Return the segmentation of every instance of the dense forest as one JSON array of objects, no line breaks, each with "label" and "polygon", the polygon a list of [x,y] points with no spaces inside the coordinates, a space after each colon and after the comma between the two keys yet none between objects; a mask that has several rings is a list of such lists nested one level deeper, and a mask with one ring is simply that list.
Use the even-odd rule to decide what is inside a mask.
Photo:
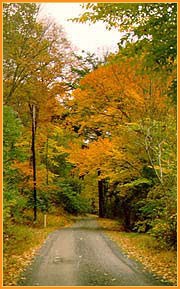
[{"label": "dense forest", "polygon": [[32,223],[37,221],[39,212],[48,214],[55,208],[61,207],[66,211],[75,215],[88,213],[97,214],[101,217],[121,219],[125,231],[149,233],[163,245],[169,248],[176,248],[177,236],[177,172],[176,168],[177,134],[176,96],[177,92],[177,3],[93,3],[84,4],[86,12],[73,21],[83,23],[105,22],[108,30],[119,27],[124,36],[119,40],[117,53],[111,53],[100,60],[94,54],[86,53],[76,56],[62,28],[49,20],[40,22],[38,17],[39,7],[34,3],[5,3],[3,7],[3,161],[4,192],[3,209],[5,240],[11,233],[11,228],[14,223],[26,224],[29,209],[33,212]]}]

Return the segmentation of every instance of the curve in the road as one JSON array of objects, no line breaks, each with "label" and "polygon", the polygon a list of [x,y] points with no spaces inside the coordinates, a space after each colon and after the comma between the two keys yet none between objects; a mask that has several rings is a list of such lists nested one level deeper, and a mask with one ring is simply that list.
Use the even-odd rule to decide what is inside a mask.
[{"label": "curve in the road", "polygon": [[85,218],[76,223],[70,228],[61,229],[50,234],[46,241],[37,254],[32,264],[27,269],[21,278],[18,285],[23,286],[170,286],[171,284],[166,283],[154,277],[151,273],[144,271],[142,266],[138,263],[127,258],[120,250],[103,232],[100,228],[95,218]]}]

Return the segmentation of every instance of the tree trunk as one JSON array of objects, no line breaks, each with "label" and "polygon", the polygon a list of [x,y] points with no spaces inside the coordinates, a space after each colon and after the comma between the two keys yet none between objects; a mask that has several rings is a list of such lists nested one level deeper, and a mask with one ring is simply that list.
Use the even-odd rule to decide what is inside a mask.
[{"label": "tree trunk", "polygon": [[[104,180],[102,179],[103,180],[99,180],[98,182],[98,186],[99,202],[99,217],[103,217],[101,218],[105,217],[105,195]],[[99,169],[98,174],[99,177],[101,173]]]},{"label": "tree trunk", "polygon": [[36,221],[37,217],[37,198],[36,181],[36,157],[35,140],[36,123],[36,109],[35,105],[32,105],[32,153],[33,169],[33,189],[34,205],[34,221]]},{"label": "tree trunk", "polygon": [[124,224],[125,230],[129,231],[131,227],[131,219],[130,221],[131,217],[131,212],[129,208],[128,204],[124,204],[123,206],[124,214]]}]

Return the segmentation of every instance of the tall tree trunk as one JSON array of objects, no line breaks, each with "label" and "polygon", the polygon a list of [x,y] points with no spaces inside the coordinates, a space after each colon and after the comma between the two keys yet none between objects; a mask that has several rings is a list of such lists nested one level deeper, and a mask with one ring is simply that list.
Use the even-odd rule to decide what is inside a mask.
[{"label": "tall tree trunk", "polygon": [[[104,184],[104,180],[103,179],[101,180],[98,181],[98,186],[99,202],[99,217],[103,217],[101,218],[105,217],[105,195]],[[99,177],[101,173],[99,169],[98,174]]]},{"label": "tall tree trunk", "polygon": [[32,105],[32,153],[33,169],[33,189],[34,205],[34,221],[36,221],[37,217],[37,198],[36,181],[36,153],[35,142],[36,126],[36,109],[35,105]]}]

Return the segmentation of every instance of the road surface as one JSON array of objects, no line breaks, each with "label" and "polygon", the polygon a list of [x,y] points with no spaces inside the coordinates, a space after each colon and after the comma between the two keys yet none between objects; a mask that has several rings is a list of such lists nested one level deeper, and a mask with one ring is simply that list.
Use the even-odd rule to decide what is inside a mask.
[{"label": "road surface", "polygon": [[20,286],[168,286],[168,283],[162,282],[149,273],[144,271],[142,265],[139,264],[127,258],[120,250],[118,246],[105,235],[97,223],[96,218],[86,217],[69,228],[65,228],[51,233],[37,254],[33,262],[24,273],[18,284]]}]

